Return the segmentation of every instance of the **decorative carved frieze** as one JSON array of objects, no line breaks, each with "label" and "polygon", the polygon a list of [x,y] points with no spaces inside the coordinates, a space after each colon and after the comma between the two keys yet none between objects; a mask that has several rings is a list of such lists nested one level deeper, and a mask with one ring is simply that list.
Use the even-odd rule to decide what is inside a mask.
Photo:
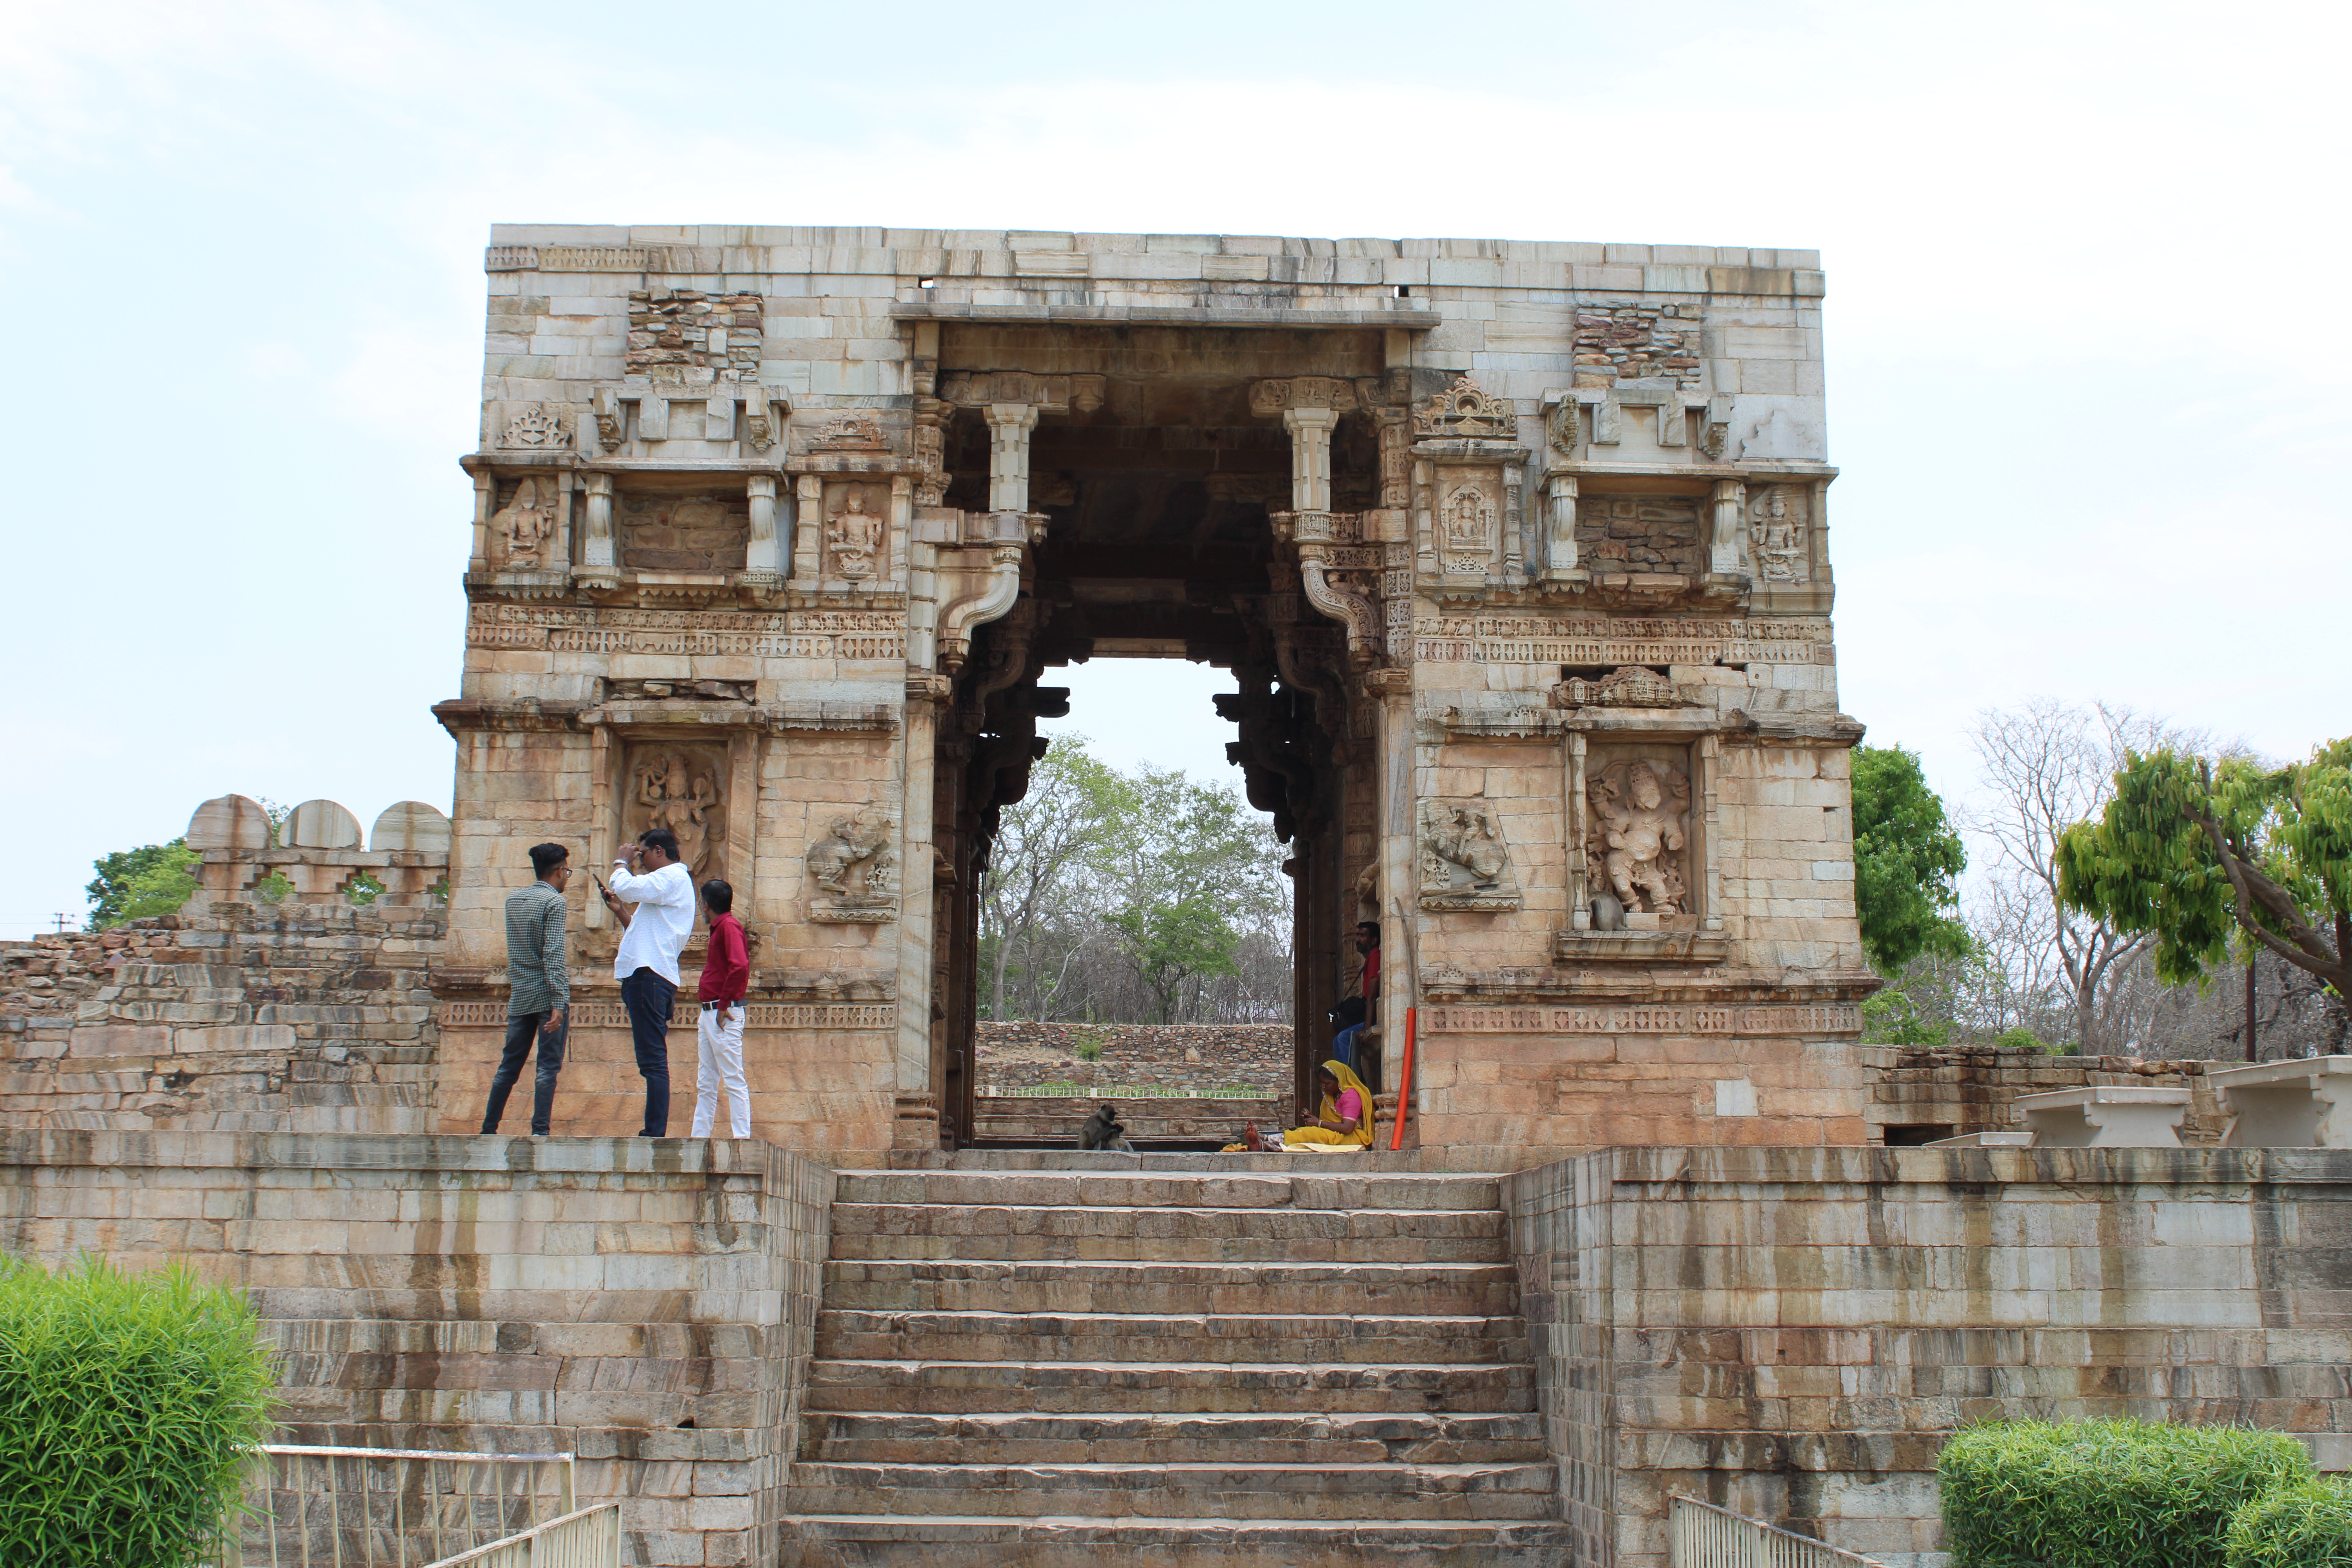
[{"label": "decorative carved frieze", "polygon": [[1517,433],[1517,413],[1513,405],[1485,392],[1469,375],[1459,375],[1450,388],[1423,399],[1413,406],[1413,433],[1417,438],[1516,440]]},{"label": "decorative carved frieze", "polygon": [[565,411],[561,405],[536,404],[522,407],[509,417],[501,435],[500,445],[507,448],[542,451],[561,451],[570,447],[570,430]]},{"label": "decorative carved frieze", "polygon": [[1624,666],[1600,679],[1571,677],[1549,688],[1548,703],[1556,710],[1592,707],[1676,708],[1697,703],[1696,690],[1678,685],[1643,666]]},{"label": "decorative carved frieze", "polygon": [[827,420],[812,434],[807,449],[812,452],[887,452],[889,445],[886,432],[879,420],[870,415],[848,414]]},{"label": "decorative carved frieze", "polygon": [[473,647],[620,654],[736,657],[745,656],[904,661],[906,646],[905,616],[896,612],[709,612],[478,604],[469,609],[467,643]]},{"label": "decorative carved frieze", "polygon": [[1549,1005],[1521,1006],[1440,1006],[1429,1008],[1423,1027],[1432,1034],[1517,1033],[1556,1035],[1853,1035],[1863,1026],[1858,1008],[1849,1005],[1781,1006],[1730,1005]]},{"label": "decorative carved frieze", "polygon": [[895,877],[897,823],[877,805],[835,819],[826,834],[811,846],[806,859],[812,889],[809,919],[819,923],[880,923],[897,921],[898,899]]},{"label": "decorative carved frieze", "polygon": [[1518,909],[1522,901],[1497,815],[1486,802],[1472,800],[1423,800],[1420,807],[1420,906],[1425,910],[1493,912]]},{"label": "decorative carved frieze", "polygon": [[1421,618],[1414,626],[1414,659],[1425,662],[1479,662],[1599,666],[1668,665],[1830,664],[1835,660],[1827,621],[1816,619],[1725,619],[1569,615],[1449,616]]}]

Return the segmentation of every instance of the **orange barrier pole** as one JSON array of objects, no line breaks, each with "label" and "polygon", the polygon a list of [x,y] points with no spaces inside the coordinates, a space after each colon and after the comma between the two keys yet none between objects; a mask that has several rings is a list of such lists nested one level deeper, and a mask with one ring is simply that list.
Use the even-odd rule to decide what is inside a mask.
[{"label": "orange barrier pole", "polygon": [[1396,1102],[1396,1114],[1391,1146],[1391,1152],[1401,1151],[1409,1099],[1414,1051],[1417,1008],[1408,1007],[1405,1013],[1405,1040]]}]

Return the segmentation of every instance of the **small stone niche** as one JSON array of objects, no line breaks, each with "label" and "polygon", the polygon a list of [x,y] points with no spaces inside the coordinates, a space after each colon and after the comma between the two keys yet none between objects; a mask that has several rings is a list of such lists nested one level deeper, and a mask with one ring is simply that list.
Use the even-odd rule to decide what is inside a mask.
[{"label": "small stone niche", "polygon": [[1593,574],[1618,573],[1670,574],[1696,578],[1701,572],[1701,502],[1697,498],[1670,495],[1584,495],[1577,502],[1576,531],[1580,563]]},{"label": "small stone niche", "polygon": [[687,495],[625,494],[620,499],[617,532],[622,564],[630,571],[727,574],[745,569],[750,529],[748,499],[745,495],[705,492]]}]

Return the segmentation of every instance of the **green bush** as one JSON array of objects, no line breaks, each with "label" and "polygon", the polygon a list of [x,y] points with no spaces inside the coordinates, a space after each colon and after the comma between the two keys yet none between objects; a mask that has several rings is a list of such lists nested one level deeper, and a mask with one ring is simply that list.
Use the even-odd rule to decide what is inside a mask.
[{"label": "green bush", "polygon": [[1990,1042],[1994,1047],[2007,1049],[2028,1049],[2051,1053],[2054,1047],[2021,1025],[2006,1029]]},{"label": "green bush", "polygon": [[2231,1520],[2226,1539],[2227,1568],[2345,1568],[2352,1563],[2352,1491],[2340,1483],[2313,1480],[2272,1490],[2242,1506]]},{"label": "green bush", "polygon": [[2236,1510],[2277,1487],[2308,1481],[2316,1474],[2304,1445],[2284,1433],[2233,1426],[2178,1426],[2132,1420],[2103,1420],[2057,1425],[2037,1421],[1992,1423],[1964,1428],[1946,1445],[1937,1466],[1947,1540],[1958,1568],[2224,1568],[2224,1534]]},{"label": "green bush", "polygon": [[180,1269],[134,1276],[89,1259],[53,1275],[33,1263],[0,1261],[0,1563],[63,1568],[187,1568],[213,1552],[241,1500],[246,1458],[265,1435],[274,1373],[255,1314],[238,1291],[205,1286]]}]

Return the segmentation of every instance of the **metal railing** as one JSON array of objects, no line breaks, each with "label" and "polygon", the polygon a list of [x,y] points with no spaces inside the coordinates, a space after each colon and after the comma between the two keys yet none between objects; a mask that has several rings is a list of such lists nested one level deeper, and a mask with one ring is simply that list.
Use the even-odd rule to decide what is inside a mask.
[{"label": "metal railing", "polygon": [[1872,1560],[1690,1497],[1674,1494],[1669,1500],[1670,1562],[1672,1568],[1881,1568]]},{"label": "metal railing", "polygon": [[1274,1100],[1281,1097],[1279,1091],[1244,1084],[1202,1089],[1148,1084],[1088,1084],[1072,1080],[1054,1080],[1035,1085],[982,1084],[976,1089],[976,1099],[1047,1098],[1051,1099],[1103,1100],[1206,1099],[1214,1100]]},{"label": "metal railing", "polygon": [[490,1454],[268,1444],[262,1448],[247,1496],[252,1509],[223,1560],[223,1568],[423,1568],[576,1512],[574,1457],[563,1454]]},{"label": "metal railing", "polygon": [[622,1531],[619,1503],[605,1503],[572,1512],[511,1537],[441,1561],[428,1568],[620,1568]]}]

